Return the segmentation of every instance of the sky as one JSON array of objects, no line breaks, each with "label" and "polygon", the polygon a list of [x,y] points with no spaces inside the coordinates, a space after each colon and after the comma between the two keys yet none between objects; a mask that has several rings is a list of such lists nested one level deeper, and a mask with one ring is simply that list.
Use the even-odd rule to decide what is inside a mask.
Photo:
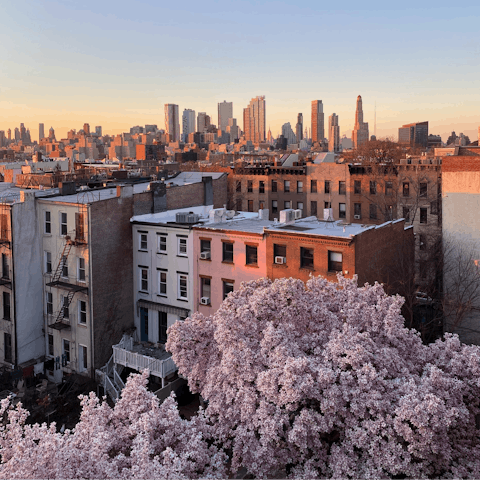
[{"label": "sky", "polygon": [[467,0],[459,4],[443,1],[404,0],[400,2],[362,1],[325,2],[320,0],[288,1],[237,0],[165,1],[83,0],[77,1],[0,0],[2,26],[0,33],[0,130],[14,129],[22,122],[30,129],[33,139],[38,139],[38,123],[44,123],[46,132],[52,125],[58,139],[72,128],[102,125],[104,133],[120,133],[135,125],[155,124],[164,129],[164,103],[178,104],[180,112],[186,108],[207,112],[217,124],[217,102],[233,101],[233,114],[243,128],[243,109],[256,95],[265,95],[267,122],[275,136],[280,133],[281,125],[289,121],[294,129],[297,113],[303,112],[305,127],[311,127],[311,100],[323,100],[326,126],[331,113],[339,115],[340,132],[350,137],[353,126],[357,94],[363,97],[364,117],[373,135],[375,110],[377,137],[397,137],[399,125],[429,120],[429,133],[442,135],[444,142],[452,130],[469,135],[472,141],[477,139],[480,120],[480,2]]}]

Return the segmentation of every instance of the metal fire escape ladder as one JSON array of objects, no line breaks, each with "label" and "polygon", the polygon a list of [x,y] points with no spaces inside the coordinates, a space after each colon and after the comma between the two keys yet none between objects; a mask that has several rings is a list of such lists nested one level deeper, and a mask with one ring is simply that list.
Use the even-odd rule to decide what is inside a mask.
[{"label": "metal fire escape ladder", "polygon": [[51,282],[52,284],[58,282],[61,276],[65,263],[67,260],[72,247],[72,243],[70,237],[66,236],[66,242],[63,250],[58,264],[54,274],[52,277]]}]

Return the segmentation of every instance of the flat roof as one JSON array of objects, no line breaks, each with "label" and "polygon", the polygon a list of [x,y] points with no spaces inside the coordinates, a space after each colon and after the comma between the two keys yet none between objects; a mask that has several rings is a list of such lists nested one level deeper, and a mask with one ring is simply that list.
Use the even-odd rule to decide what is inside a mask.
[{"label": "flat roof", "polygon": [[129,220],[133,223],[140,223],[144,224],[146,223],[154,225],[172,223],[176,223],[176,213],[187,213],[191,212],[199,215],[203,221],[208,221],[209,216],[209,212],[213,209],[213,205],[203,206],[188,207],[179,209],[174,209],[162,212],[151,214],[146,214],[134,216]]}]

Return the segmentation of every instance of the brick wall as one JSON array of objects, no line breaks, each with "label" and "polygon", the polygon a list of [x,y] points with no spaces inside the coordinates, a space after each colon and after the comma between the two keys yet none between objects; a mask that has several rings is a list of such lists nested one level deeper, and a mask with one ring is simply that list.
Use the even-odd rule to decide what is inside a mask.
[{"label": "brick wall", "polygon": [[[462,172],[471,171],[476,172],[480,171],[480,158],[476,156],[468,156],[464,155],[462,156],[450,156],[442,158],[442,172]],[[480,156],[480,150],[479,153]]]}]

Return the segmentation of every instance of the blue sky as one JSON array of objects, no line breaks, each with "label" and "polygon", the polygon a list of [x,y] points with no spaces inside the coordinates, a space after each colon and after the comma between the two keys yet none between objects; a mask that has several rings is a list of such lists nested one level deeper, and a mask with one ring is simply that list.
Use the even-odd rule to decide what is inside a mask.
[{"label": "blue sky", "polygon": [[315,99],[323,100],[326,119],[333,112],[338,113],[341,133],[349,133],[353,127],[356,96],[363,95],[365,117],[373,134],[374,105],[377,104],[377,136],[396,135],[400,124],[429,119],[431,132],[446,135],[452,130],[465,133],[476,140],[480,117],[480,3],[468,1],[458,5],[443,1],[361,2],[343,2],[332,10],[331,2],[305,1],[298,5],[291,1],[194,1],[171,2],[136,1],[34,1],[16,2],[0,0],[2,16],[0,70],[0,129],[13,128],[24,121],[36,139],[39,121],[54,127],[61,136],[70,128],[81,128],[84,122],[104,126],[104,131],[117,133],[135,124],[155,123],[164,126],[163,104],[170,103],[208,113],[217,121],[216,104],[222,100],[234,101],[234,114],[242,127],[242,109],[253,96],[266,95],[268,123],[276,135],[284,122],[295,123],[297,112],[303,112],[306,126],[310,126],[310,103]]}]

